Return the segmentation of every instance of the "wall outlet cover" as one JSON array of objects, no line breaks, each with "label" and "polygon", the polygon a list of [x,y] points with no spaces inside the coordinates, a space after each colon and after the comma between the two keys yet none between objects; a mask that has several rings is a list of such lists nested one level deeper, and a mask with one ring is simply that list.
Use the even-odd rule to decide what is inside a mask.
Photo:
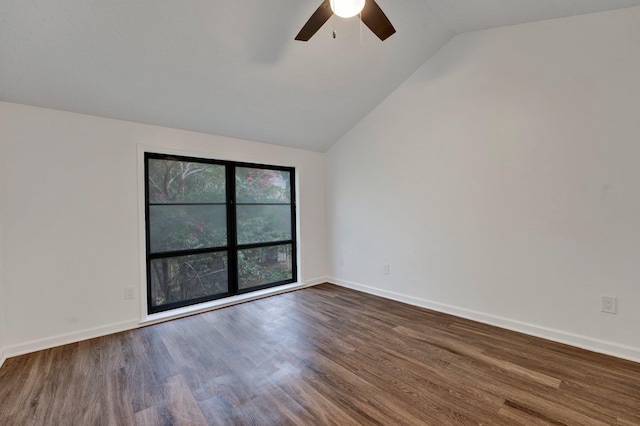
[{"label": "wall outlet cover", "polygon": [[124,297],[126,300],[135,298],[134,297],[134,289],[130,287],[126,288],[125,287],[125,292]]},{"label": "wall outlet cover", "polygon": [[616,314],[617,312],[617,299],[616,297],[608,296],[602,296],[601,303],[601,311],[607,313]]}]

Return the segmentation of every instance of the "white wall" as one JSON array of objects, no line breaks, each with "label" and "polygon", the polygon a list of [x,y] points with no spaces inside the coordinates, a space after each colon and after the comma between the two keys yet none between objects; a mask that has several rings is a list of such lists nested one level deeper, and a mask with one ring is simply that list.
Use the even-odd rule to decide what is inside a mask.
[{"label": "white wall", "polygon": [[[636,8],[464,34],[452,40],[327,153],[329,256],[329,269],[332,282],[640,361],[640,59],[640,8]],[[601,295],[618,296],[618,315],[600,313]],[[382,275],[382,264],[390,264],[390,275]]]},{"label": "white wall", "polygon": [[[140,300],[123,300],[123,287],[139,285],[140,269],[138,216],[138,145],[234,160],[293,165],[299,173],[302,263],[301,282],[320,282],[328,270],[337,283],[640,361],[640,243],[640,119],[640,26],[640,8],[478,32],[456,37],[326,154],[327,229],[325,225],[325,155],[239,140],[0,102],[0,357],[68,340],[136,326],[141,316]],[[620,312],[614,316],[599,312],[600,295],[618,296]],[[390,264],[390,275],[382,275],[383,263]]]},{"label": "white wall", "polygon": [[[5,306],[4,283],[3,279],[4,275],[3,235],[2,228],[4,207],[1,195],[4,192],[3,187],[4,187],[1,172],[4,168],[4,156],[0,155],[0,367],[2,366],[6,358],[5,351],[4,334],[5,336]],[[0,153],[3,151],[3,138],[0,138]],[[0,126],[3,124],[0,115]]]},{"label": "white wall", "polygon": [[0,102],[0,137],[2,141],[1,198],[3,231],[4,269],[2,273],[4,292],[1,305],[5,310],[6,331],[4,345],[9,355],[52,345],[64,341],[136,326],[141,318],[141,300],[124,300],[124,288],[130,286],[138,288],[140,284],[140,269],[145,260],[139,256],[138,145],[179,151],[222,159],[294,166],[298,173],[301,261],[301,283],[324,281],[326,273],[325,217],[325,171],[324,154],[228,138]]}]

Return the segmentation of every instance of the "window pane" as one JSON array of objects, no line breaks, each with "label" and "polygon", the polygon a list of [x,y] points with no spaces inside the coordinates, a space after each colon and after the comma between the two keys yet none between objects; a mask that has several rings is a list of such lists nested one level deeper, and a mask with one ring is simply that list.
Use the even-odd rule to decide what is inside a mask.
[{"label": "window pane", "polygon": [[151,284],[151,291],[150,298],[152,306],[157,306],[184,301],[201,297],[214,295],[228,292],[227,252],[205,254],[184,256],[151,260],[150,268]]},{"label": "window pane", "polygon": [[238,285],[240,289],[244,289],[286,280],[290,280],[293,278],[292,265],[292,248],[291,244],[241,250],[238,251]]},{"label": "window pane", "polygon": [[217,202],[224,203],[226,199],[225,166],[212,164],[170,160],[148,159],[148,168],[149,203],[212,203]]},{"label": "window pane", "polygon": [[291,209],[290,205],[237,205],[237,232],[238,244],[245,244],[289,240],[292,238],[291,229]]},{"label": "window pane", "polygon": [[248,168],[238,167],[236,170],[236,203],[290,203],[291,199],[290,172],[284,171],[255,168]]},{"label": "window pane", "polygon": [[249,291],[292,282],[296,274],[296,254],[293,188],[295,184],[295,169],[282,167],[150,153],[145,153],[147,251],[148,312],[152,313]]},{"label": "window pane", "polygon": [[227,245],[226,210],[225,205],[149,205],[150,249],[152,253],[180,250],[218,247]]}]

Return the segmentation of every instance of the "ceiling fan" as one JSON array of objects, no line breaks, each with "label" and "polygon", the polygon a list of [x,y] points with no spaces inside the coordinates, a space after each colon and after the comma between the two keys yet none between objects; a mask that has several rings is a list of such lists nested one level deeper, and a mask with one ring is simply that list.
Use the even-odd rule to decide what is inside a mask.
[{"label": "ceiling fan", "polygon": [[299,32],[295,39],[301,41],[308,41],[324,24],[334,13],[338,16],[346,18],[355,16],[359,14],[362,22],[377,36],[383,41],[397,31],[395,29],[382,10],[374,0],[324,0],[317,10],[315,11]]}]

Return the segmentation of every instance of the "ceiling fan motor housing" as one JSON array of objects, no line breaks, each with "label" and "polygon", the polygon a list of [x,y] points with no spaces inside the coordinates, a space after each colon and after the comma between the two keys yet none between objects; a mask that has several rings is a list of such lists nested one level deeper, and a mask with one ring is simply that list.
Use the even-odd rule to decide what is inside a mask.
[{"label": "ceiling fan motor housing", "polygon": [[363,9],[365,5],[365,0],[330,0],[330,5],[333,12],[336,15],[343,18],[350,18],[359,14]]}]

